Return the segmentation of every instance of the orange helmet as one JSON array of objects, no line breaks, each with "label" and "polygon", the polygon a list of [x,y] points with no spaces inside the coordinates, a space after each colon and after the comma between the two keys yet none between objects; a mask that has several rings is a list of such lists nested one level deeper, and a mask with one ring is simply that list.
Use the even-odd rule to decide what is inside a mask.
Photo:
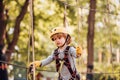
[{"label": "orange helmet", "polygon": [[52,36],[58,33],[62,33],[67,34],[70,36],[70,35],[67,30],[66,28],[62,27],[57,27],[55,28],[51,31],[50,38],[52,38]]}]

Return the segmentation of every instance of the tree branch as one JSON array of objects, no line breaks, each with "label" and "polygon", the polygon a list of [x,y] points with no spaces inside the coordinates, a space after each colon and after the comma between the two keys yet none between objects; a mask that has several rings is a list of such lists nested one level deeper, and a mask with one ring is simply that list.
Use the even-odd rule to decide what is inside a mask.
[{"label": "tree branch", "polygon": [[13,39],[12,40],[8,46],[8,50],[6,54],[7,55],[7,59],[9,62],[11,54],[14,49],[14,47],[17,43],[19,37],[20,29],[20,24],[24,17],[27,11],[28,3],[29,5],[29,0],[26,0],[21,10],[19,15],[17,17],[15,23],[14,31],[13,35]]}]

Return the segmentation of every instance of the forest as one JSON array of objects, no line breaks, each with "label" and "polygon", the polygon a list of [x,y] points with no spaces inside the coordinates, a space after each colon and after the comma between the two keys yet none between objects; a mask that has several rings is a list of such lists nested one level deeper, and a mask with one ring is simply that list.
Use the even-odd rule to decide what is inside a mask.
[{"label": "forest", "polygon": [[[27,80],[27,68],[30,62],[34,61],[35,60],[41,60],[48,57],[51,53],[56,47],[50,38],[50,34],[51,30],[55,27],[67,27],[71,36],[72,36],[72,41],[70,45],[75,47],[79,45],[81,45],[82,49],[82,54],[80,58],[76,59],[77,63],[76,61],[77,68],[81,76],[81,80],[91,80],[87,75],[92,75],[92,80],[116,80],[120,80],[120,0],[0,0],[0,49],[1,51],[1,46],[4,46],[4,48],[6,59],[6,63],[8,64],[8,68],[9,80]],[[56,80],[55,64],[54,62],[44,67],[37,68],[36,73],[39,77],[39,79],[37,80]]]}]

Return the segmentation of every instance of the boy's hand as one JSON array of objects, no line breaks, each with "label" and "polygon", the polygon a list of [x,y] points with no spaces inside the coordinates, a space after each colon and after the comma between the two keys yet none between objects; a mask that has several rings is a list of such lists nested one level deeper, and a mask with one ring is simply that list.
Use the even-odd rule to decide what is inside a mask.
[{"label": "boy's hand", "polygon": [[33,65],[36,67],[34,68],[39,67],[40,67],[41,63],[40,61],[35,61],[31,63],[30,64],[28,69],[30,70],[27,70],[31,73],[33,69]]},{"label": "boy's hand", "polygon": [[35,61],[29,64],[31,65],[29,66],[33,66],[34,64],[35,68],[37,67],[40,67],[41,63],[40,61]]},{"label": "boy's hand", "polygon": [[79,57],[82,53],[82,47],[81,46],[77,46],[76,49],[76,56]]}]

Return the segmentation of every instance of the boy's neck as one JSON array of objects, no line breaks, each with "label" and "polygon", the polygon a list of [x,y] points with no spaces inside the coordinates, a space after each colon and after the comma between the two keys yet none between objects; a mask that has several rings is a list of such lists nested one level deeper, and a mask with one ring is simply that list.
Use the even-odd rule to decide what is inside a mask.
[{"label": "boy's neck", "polygon": [[59,50],[62,51],[69,45],[67,45],[65,44],[63,47],[59,47]]}]

